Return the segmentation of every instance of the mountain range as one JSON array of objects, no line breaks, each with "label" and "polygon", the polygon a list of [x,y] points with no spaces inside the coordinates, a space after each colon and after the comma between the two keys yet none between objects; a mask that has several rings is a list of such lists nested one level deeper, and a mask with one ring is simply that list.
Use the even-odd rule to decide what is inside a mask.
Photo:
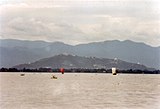
[{"label": "mountain range", "polygon": [[66,44],[62,42],[54,42],[34,41],[21,40],[9,39],[1,39],[0,42],[0,67],[10,67],[21,64],[28,63],[32,63],[36,61],[41,59],[46,58],[65,53],[84,57],[84,56],[91,57],[103,58],[112,59],[117,59],[122,60],[128,62],[142,64],[148,67],[157,68],[155,69],[160,69],[160,47],[153,47],[143,43],[134,42],[129,40],[121,41],[117,40],[98,42],[94,42],[86,44],[72,45]]}]

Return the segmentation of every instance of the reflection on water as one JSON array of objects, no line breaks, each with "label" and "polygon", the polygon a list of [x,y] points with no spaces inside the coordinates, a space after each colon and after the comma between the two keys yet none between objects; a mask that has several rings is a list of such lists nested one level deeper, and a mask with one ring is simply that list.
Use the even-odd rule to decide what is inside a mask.
[{"label": "reflection on water", "polygon": [[0,73],[0,108],[3,109],[107,109],[149,109],[160,109],[160,75],[133,75],[121,74],[117,76],[114,76],[110,74],[63,74],[65,75],[57,74],[58,79],[51,79],[51,74],[26,74],[25,76],[21,76],[17,73]]}]

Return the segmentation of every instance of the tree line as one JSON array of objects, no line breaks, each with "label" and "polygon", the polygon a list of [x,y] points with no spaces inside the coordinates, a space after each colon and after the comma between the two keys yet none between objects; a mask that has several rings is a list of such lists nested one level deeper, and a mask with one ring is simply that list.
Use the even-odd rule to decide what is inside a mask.
[{"label": "tree line", "polygon": [[[1,67],[0,72],[47,72],[45,73],[49,72],[47,73],[52,72],[60,72],[60,68],[54,68],[56,69],[48,68],[44,68],[32,69],[22,68],[24,69],[10,68],[2,68]],[[102,69],[104,68],[100,69],[93,69],[77,68],[72,68],[70,69],[65,69],[63,70],[67,73],[75,73],[73,72],[80,73],[110,73],[113,71],[110,69]],[[127,70],[123,70],[117,69],[116,71],[117,73],[130,74],[160,74],[160,70],[155,70],[151,71],[147,70],[141,70],[137,69],[135,70],[131,69]]]}]

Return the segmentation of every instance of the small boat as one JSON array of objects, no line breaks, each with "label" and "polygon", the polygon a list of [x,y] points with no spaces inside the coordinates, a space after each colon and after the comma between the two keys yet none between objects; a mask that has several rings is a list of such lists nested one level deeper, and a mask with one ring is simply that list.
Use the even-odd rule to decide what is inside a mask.
[{"label": "small boat", "polygon": [[52,79],[57,79],[57,77],[53,75],[51,78]]},{"label": "small boat", "polygon": [[112,75],[117,75],[116,68],[112,68]]},{"label": "small boat", "polygon": [[63,75],[64,73],[64,68],[60,68],[60,71]]},{"label": "small boat", "polygon": [[25,76],[25,74],[20,74],[20,76]]}]

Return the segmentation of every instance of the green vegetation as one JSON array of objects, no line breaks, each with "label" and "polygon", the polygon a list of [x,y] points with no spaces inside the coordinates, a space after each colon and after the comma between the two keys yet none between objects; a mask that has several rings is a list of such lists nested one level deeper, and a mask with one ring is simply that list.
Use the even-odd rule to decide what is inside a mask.
[{"label": "green vegetation", "polygon": [[[60,68],[53,69],[49,68],[44,68],[34,69],[30,69],[22,68],[24,69],[10,68],[2,68],[1,67],[0,72],[60,72]],[[63,70],[67,73],[76,73],[74,72],[79,73],[110,73],[112,72],[111,69],[87,69],[77,68],[74,68],[70,69],[65,69]],[[134,70],[131,69],[127,70],[117,70],[117,73],[126,74],[160,74],[160,70],[155,70],[151,71],[147,70],[138,70],[140,69]]]}]

